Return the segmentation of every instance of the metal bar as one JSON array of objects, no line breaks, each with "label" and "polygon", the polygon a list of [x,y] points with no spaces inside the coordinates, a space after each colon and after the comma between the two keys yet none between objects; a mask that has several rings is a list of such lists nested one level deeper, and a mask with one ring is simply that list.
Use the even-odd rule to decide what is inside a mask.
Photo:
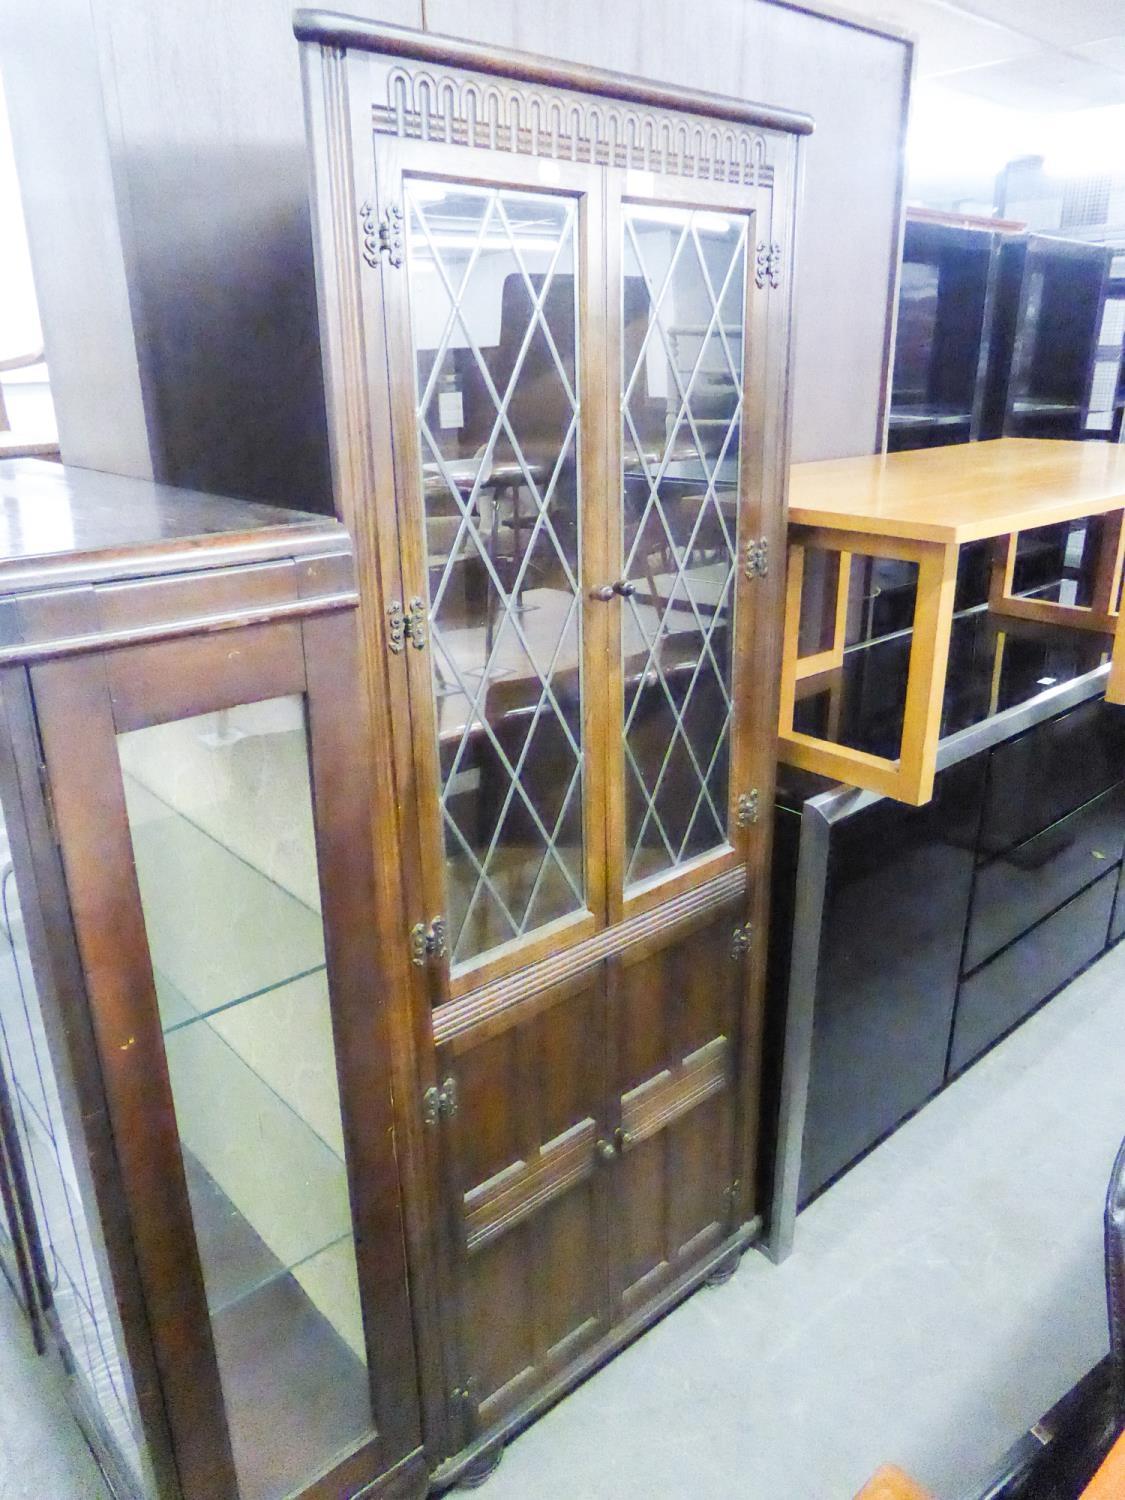
[{"label": "metal bar", "polygon": [[786,1259],[793,1248],[812,1054],[813,1027],[828,859],[830,823],[816,804],[819,799],[809,799],[803,806],[799,845],[797,882],[783,1051],[780,1100],[773,1191],[766,1251],[775,1263]]}]

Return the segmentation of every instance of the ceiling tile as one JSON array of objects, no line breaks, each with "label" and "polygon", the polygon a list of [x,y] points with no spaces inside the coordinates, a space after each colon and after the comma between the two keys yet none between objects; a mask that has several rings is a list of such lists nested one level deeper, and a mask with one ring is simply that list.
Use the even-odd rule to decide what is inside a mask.
[{"label": "ceiling tile", "polygon": [[1125,74],[1087,59],[1057,51],[1045,50],[1032,57],[986,66],[948,75],[941,80],[945,86],[1015,108],[1036,111],[1067,110],[1125,103]]},{"label": "ceiling tile", "polygon": [[962,68],[1004,61],[1034,54],[1041,46],[1036,40],[1021,36],[1005,27],[986,20],[978,20],[948,6],[926,0],[863,0],[859,7],[853,1],[848,7],[875,21],[889,23],[914,34],[918,42],[917,65],[919,78],[930,78]]},{"label": "ceiling tile", "polygon": [[1004,24],[1026,35],[1031,35],[1058,47],[1073,47],[1120,33],[1122,20],[1122,0],[950,0],[955,8]]},{"label": "ceiling tile", "polygon": [[1125,34],[1105,38],[1095,42],[1076,46],[1071,50],[1105,67],[1125,72]]}]

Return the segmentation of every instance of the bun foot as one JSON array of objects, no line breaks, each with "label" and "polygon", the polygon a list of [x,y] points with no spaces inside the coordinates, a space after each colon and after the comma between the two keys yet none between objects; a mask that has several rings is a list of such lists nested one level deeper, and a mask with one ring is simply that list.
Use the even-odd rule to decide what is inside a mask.
[{"label": "bun foot", "polygon": [[457,1482],[457,1489],[474,1489],[483,1485],[498,1468],[504,1453],[504,1443],[498,1443],[493,1447],[487,1449],[475,1459],[463,1472]]}]

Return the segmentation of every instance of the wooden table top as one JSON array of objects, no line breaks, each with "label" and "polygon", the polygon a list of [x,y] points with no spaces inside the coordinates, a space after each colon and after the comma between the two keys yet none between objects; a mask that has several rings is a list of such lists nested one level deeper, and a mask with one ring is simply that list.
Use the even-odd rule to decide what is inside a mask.
[{"label": "wooden table top", "polygon": [[789,523],[958,545],[981,539],[1125,508],[1125,446],[1103,442],[1003,438],[995,440],[877,455],[794,464],[790,472]]}]

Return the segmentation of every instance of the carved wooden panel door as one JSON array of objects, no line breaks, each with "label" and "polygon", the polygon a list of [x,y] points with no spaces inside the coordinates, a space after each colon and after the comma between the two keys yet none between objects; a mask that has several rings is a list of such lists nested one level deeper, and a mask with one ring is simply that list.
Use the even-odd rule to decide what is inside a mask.
[{"label": "carved wooden panel door", "polygon": [[[369,628],[377,708],[385,702],[402,816],[400,862],[420,1010],[429,1165],[436,1194],[449,1452],[517,1420],[746,1241],[753,1220],[763,928],[769,836],[755,809],[770,806],[780,637],[780,574],[767,560],[782,557],[789,321],[780,245],[792,236],[797,143],[784,126],[617,79],[550,71],[543,63],[349,23],[334,42],[370,49],[344,65],[328,45],[305,69],[319,176],[317,199],[338,481],[371,573]],[[342,236],[358,210],[360,250]]]}]

